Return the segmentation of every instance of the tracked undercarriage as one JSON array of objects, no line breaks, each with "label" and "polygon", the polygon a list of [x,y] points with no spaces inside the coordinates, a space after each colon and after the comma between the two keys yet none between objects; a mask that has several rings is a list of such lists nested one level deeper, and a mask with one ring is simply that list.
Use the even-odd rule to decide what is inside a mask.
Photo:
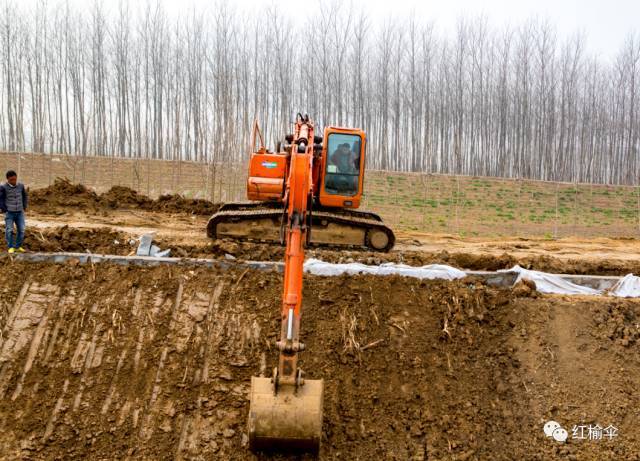
[{"label": "tracked undercarriage", "polygon": [[[373,251],[389,251],[395,243],[395,237],[392,230],[384,224],[376,213],[346,209],[337,209],[317,208],[310,213],[311,227],[308,244],[316,246],[347,247],[363,247]],[[210,238],[226,238],[267,242],[282,242],[283,206],[278,203],[252,202],[227,203],[221,207],[218,212],[211,217],[208,223],[207,232]]]}]

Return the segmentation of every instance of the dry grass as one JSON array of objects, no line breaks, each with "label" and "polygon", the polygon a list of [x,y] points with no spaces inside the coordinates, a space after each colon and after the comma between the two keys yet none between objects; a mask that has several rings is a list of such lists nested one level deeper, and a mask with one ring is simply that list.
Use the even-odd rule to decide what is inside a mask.
[{"label": "dry grass", "polygon": [[356,339],[355,334],[358,328],[357,319],[354,313],[343,310],[340,314],[339,318],[342,334],[343,350],[346,352],[351,353],[360,351],[360,344]]}]

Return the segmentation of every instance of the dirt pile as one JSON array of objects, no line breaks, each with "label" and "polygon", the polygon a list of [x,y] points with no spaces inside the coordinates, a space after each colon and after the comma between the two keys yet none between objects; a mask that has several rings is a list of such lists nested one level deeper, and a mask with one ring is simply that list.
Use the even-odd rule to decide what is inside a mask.
[{"label": "dirt pile", "polygon": [[186,212],[192,214],[209,216],[215,213],[221,205],[202,199],[196,199],[186,198],[179,195],[170,194],[168,195],[162,195],[152,203],[152,206],[147,210],[150,211],[180,213]]},{"label": "dirt pile", "polygon": [[[283,261],[284,257],[284,247],[277,245],[248,242],[239,242],[228,240],[220,240],[210,241],[204,245],[194,245],[182,244],[176,245],[172,240],[159,238],[156,243],[162,248],[171,248],[175,256],[182,257],[205,258],[224,258],[228,255],[233,257],[238,260],[251,261]],[[327,254],[330,258],[332,253]]]},{"label": "dirt pile", "polygon": [[[492,289],[470,279],[457,282],[425,281],[395,277],[306,277],[303,339],[307,345],[301,364],[311,378],[325,378],[323,444],[321,459],[458,460],[640,459],[640,437],[637,431],[640,398],[634,391],[640,379],[639,345],[636,336],[640,302],[630,300],[531,296],[531,290],[512,291]],[[246,447],[249,376],[270,370],[275,362],[274,342],[278,328],[282,277],[275,273],[168,267],[151,268],[13,263],[0,270],[1,305],[0,336],[0,451],[6,459],[290,459],[250,455]],[[553,418],[570,431],[573,424],[615,425],[620,433],[614,440],[572,440],[563,445],[543,436],[543,424]]]},{"label": "dirt pile", "polygon": [[182,213],[200,215],[211,215],[217,211],[219,205],[206,200],[185,198],[179,195],[163,195],[154,200],[127,187],[121,186],[114,186],[108,191],[102,194],[97,194],[93,191],[80,184],[72,184],[67,178],[56,178],[53,185],[46,188],[30,191],[30,198],[32,209],[44,214],[62,214],[75,211],[100,211],[105,212],[116,209],[139,209],[152,212],[173,213]]},{"label": "dirt pile", "polygon": [[66,226],[40,230],[27,228],[24,246],[31,252],[74,252],[104,254],[127,255],[135,251],[137,243],[131,244],[133,237],[107,228],[81,229]]},{"label": "dirt pile", "polygon": [[146,196],[130,188],[122,186],[114,186],[105,193],[100,196],[102,202],[111,208],[115,208],[135,206],[145,209],[153,204],[153,200]]},{"label": "dirt pile", "polygon": [[[74,252],[102,254],[123,255],[133,254],[138,244],[137,236],[129,235],[107,227],[93,228],[76,228],[65,225],[61,226],[42,229],[27,227],[23,246],[30,252]],[[6,245],[3,239],[0,245],[1,250],[6,252]],[[4,226],[0,226],[0,234],[4,236]]]},{"label": "dirt pile", "polygon": [[45,188],[29,191],[29,208],[42,212],[48,211],[54,214],[60,214],[64,213],[64,208],[70,208],[84,210],[98,210],[101,206],[101,201],[99,196],[93,191],[81,184],[72,184],[68,179],[56,178],[54,182],[51,186]]}]

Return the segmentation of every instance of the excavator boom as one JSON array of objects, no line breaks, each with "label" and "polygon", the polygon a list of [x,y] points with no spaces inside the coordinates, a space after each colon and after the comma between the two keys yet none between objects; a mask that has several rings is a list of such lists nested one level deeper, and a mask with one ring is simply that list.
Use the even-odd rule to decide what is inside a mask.
[{"label": "excavator boom", "polygon": [[285,220],[284,237],[286,243],[280,338],[275,344],[279,353],[278,365],[271,378],[252,377],[248,426],[250,448],[254,450],[293,449],[317,452],[320,448],[322,416],[323,380],[305,380],[298,366],[298,354],[306,348],[299,338],[302,298],[304,251],[308,231],[308,216],[313,187],[312,177],[314,154],[314,144],[313,123],[306,117],[299,115],[291,148],[288,177],[284,197]]}]

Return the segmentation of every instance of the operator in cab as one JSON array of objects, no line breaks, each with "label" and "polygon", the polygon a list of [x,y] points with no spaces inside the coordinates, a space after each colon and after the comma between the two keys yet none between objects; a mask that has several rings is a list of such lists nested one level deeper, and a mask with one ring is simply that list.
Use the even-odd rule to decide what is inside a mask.
[{"label": "operator in cab", "polygon": [[355,153],[351,149],[348,143],[343,143],[334,151],[330,158],[333,164],[336,165],[339,173],[348,174],[352,174],[357,173],[357,167]]},{"label": "operator in cab", "polygon": [[329,157],[330,163],[333,168],[328,168],[327,185],[328,188],[335,191],[340,194],[353,195],[357,194],[359,169],[359,155],[353,151],[348,143],[341,143]]}]

